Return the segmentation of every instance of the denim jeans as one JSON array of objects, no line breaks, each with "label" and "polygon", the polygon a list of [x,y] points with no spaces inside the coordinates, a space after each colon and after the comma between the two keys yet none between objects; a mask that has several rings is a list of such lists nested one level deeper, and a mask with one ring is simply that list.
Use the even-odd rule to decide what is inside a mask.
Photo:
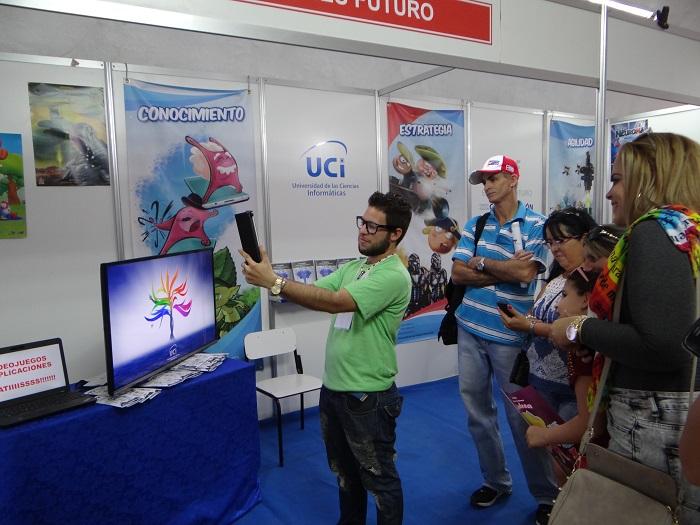
[{"label": "denim jeans", "polygon": [[[498,344],[475,336],[460,327],[458,334],[458,356],[460,392],[468,415],[468,427],[477,451],[484,484],[499,491],[511,493],[512,481],[506,462],[497,419],[497,410],[493,395],[492,381],[494,377],[501,388],[507,392],[518,390],[520,386],[510,383],[509,379],[515,358],[520,351],[520,347]],[[506,415],[527,481],[529,490],[538,503],[551,505],[558,492],[552,469],[550,454],[543,448],[528,448],[525,438],[527,424],[510,402],[505,401]]]},{"label": "denim jeans", "polygon": [[364,525],[366,520],[368,490],[373,496],[376,504],[378,525],[397,525],[402,523],[403,511],[403,496],[401,482],[395,464],[396,418],[400,415],[403,399],[393,384],[388,390],[382,392],[358,393],[337,392],[322,388],[319,405],[321,426],[330,469],[337,475],[339,490],[340,514],[338,525]]},{"label": "denim jeans", "polygon": [[688,405],[688,392],[659,392],[612,388],[610,392],[610,402],[607,412],[610,440],[609,449],[626,457],[665,472],[675,479],[679,489],[680,504],[680,525],[700,525],[700,487],[688,483],[682,478],[678,447],[681,433],[687,417]]}]

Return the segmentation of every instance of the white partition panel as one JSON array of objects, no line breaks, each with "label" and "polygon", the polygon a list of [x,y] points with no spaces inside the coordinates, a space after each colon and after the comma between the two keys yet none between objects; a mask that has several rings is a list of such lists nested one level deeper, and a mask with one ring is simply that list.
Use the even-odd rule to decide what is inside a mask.
[{"label": "white partition panel", "polygon": [[654,132],[672,132],[684,135],[700,143],[700,107],[685,106],[677,111],[668,110],[651,113],[649,117],[649,125]]},{"label": "white partition panel", "polygon": [[364,213],[369,195],[377,190],[376,135],[375,98],[369,95],[327,92],[281,86],[267,85],[265,89],[268,170],[272,257],[275,262],[348,257],[358,256],[355,216]]},{"label": "white partition panel", "polygon": [[[518,189],[518,198],[528,206],[539,212],[543,210],[542,187],[545,170],[543,163],[543,111],[525,111],[514,108],[502,108],[474,105],[471,109],[470,160],[469,172],[480,168],[486,159],[495,155],[504,154],[516,160],[521,174]],[[470,216],[482,214],[489,209],[489,203],[483,191],[483,186],[473,186],[470,201]]]},{"label": "white partition panel", "polygon": [[34,82],[83,86],[104,86],[104,74],[101,68],[69,67],[69,60],[63,60],[64,65],[2,61],[0,131],[4,133],[20,133],[22,138],[27,224],[27,237],[23,239],[0,239],[0,289],[2,293],[0,304],[0,346],[53,337],[61,337],[64,343],[70,381],[104,371],[105,359],[100,290],[99,263],[116,259],[116,244],[112,186],[37,186],[36,181],[27,83]]}]

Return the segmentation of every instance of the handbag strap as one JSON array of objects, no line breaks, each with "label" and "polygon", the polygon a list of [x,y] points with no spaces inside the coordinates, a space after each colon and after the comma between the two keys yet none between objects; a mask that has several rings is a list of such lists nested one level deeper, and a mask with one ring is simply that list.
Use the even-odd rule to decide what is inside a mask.
[{"label": "handbag strap", "polygon": [[[579,448],[579,453],[583,455],[589,442],[592,438],[594,433],[594,425],[595,419],[599,411],[606,383],[609,375],[612,362],[611,358],[605,357],[603,368],[597,389],[592,409],[589,415],[586,431],[582,437]],[[624,287],[624,273],[621,278],[613,307],[613,322],[619,323],[622,300],[622,291]],[[688,407],[689,409],[693,401],[695,391],[696,373],[698,357],[693,355],[691,362],[691,373],[689,389]],[[700,318],[700,278],[697,278],[695,284],[696,295],[695,308],[695,319]]]}]

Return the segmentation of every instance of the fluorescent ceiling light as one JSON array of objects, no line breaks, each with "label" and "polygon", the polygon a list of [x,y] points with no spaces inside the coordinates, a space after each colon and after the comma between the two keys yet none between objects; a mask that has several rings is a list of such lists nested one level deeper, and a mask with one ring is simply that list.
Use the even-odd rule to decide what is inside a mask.
[{"label": "fluorescent ceiling light", "polygon": [[590,2],[596,4],[605,4],[607,7],[622,11],[633,15],[642,17],[648,19],[653,19],[655,16],[655,12],[645,9],[624,4],[620,2],[613,0],[587,0]]}]

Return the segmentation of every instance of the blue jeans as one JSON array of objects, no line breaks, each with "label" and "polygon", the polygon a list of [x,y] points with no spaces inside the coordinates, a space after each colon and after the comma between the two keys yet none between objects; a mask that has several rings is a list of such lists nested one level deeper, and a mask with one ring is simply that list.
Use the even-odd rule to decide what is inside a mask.
[{"label": "blue jeans", "polygon": [[332,391],[322,386],[319,403],[321,427],[326,448],[329,467],[337,476],[339,489],[340,517],[337,525],[364,525],[366,521],[368,491],[373,494],[376,504],[378,525],[398,525],[402,523],[403,509],[403,496],[401,482],[395,464],[396,418],[400,415],[403,399],[393,384],[387,391],[360,394]]},{"label": "blue jeans", "polygon": [[677,481],[681,505],[679,518],[681,525],[700,525],[700,487],[688,483],[682,478],[678,447],[680,436],[687,417],[688,405],[688,392],[659,392],[612,388],[610,392],[610,402],[607,413],[610,440],[609,449],[626,457],[667,473]]},{"label": "blue jeans", "polygon": [[[497,419],[497,409],[493,396],[492,381],[494,377],[501,388],[507,392],[518,390],[520,386],[510,383],[509,379],[515,358],[520,351],[519,347],[494,343],[475,336],[460,327],[458,333],[458,356],[460,392],[468,415],[468,427],[477,450],[481,470],[485,485],[497,490],[510,493],[512,489],[512,479],[507,467]],[[551,457],[545,448],[528,448],[525,438],[527,424],[510,402],[505,401],[506,415],[527,481],[529,490],[538,503],[551,505],[558,492],[552,469]]]}]

